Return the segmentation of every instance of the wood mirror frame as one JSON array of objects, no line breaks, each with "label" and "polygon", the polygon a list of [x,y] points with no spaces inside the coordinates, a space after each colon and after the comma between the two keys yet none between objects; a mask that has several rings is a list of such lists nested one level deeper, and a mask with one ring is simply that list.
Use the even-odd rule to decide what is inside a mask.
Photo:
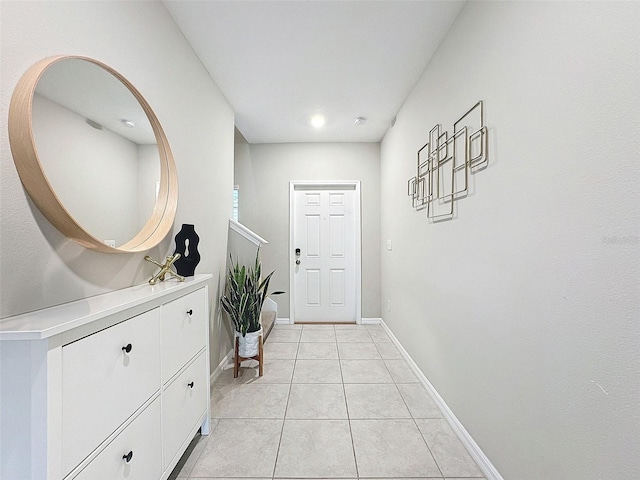
[{"label": "wood mirror frame", "polygon": [[[177,207],[178,191],[177,173],[173,156],[165,134],[155,114],[140,92],[122,75],[110,67],[94,59],[81,56],[56,56],[43,59],[35,64],[25,72],[16,85],[10,104],[8,120],[9,141],[15,165],[23,185],[34,203],[51,224],[68,238],[87,248],[106,253],[125,253],[144,252],[154,247],[163,240],[172,228]],[[32,110],[34,94],[39,80],[49,66],[66,59],[78,59],[93,63],[118,79],[135,97],[144,111],[153,129],[157,142],[160,160],[160,183],[158,196],[151,216],[139,232],[130,240],[120,246],[112,247],[105,244],[82,227],[64,206],[56,194],[43,169],[35,144],[32,123]]]}]

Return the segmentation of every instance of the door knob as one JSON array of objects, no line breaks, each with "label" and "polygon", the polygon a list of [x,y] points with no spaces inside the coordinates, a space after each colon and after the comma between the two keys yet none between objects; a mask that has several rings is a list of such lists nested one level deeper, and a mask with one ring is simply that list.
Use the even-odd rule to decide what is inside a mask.
[{"label": "door knob", "polygon": [[296,265],[300,265],[300,260],[301,250],[300,248],[296,248],[295,251],[296,260],[295,261]]}]

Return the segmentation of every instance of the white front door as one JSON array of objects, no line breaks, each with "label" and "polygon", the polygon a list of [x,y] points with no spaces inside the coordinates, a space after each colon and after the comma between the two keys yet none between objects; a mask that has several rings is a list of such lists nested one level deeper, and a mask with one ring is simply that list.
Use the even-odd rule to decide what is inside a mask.
[{"label": "white front door", "polygon": [[294,187],[292,201],[292,243],[293,307],[292,318],[294,322],[355,322],[359,320],[358,296],[359,268],[357,251],[360,245],[359,230],[359,184],[333,185],[319,188],[309,185]]}]

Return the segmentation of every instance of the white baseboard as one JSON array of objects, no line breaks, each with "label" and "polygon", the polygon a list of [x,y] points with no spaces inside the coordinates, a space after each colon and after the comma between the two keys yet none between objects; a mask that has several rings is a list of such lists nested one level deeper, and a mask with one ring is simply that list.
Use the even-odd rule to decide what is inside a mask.
[{"label": "white baseboard", "polygon": [[382,320],[381,318],[364,318],[364,316],[361,320],[361,324],[366,325],[376,325],[381,324]]},{"label": "white baseboard", "polygon": [[482,471],[487,480],[503,480],[503,478],[468,432],[430,382],[382,319],[378,322],[384,329],[409,365],[412,370],[419,380],[431,395],[434,400],[440,409],[444,417],[474,460]]},{"label": "white baseboard", "polygon": [[210,385],[214,383],[217,378],[221,375],[224,368],[233,358],[234,354],[234,350],[232,348],[228,353],[222,360],[216,368],[211,372],[210,379]]},{"label": "white baseboard", "polygon": [[[367,324],[376,325],[381,323],[383,319],[379,318],[364,318],[364,316],[361,320],[361,324]],[[294,323],[290,321],[290,318],[277,318],[275,322],[275,324],[292,324]]]}]

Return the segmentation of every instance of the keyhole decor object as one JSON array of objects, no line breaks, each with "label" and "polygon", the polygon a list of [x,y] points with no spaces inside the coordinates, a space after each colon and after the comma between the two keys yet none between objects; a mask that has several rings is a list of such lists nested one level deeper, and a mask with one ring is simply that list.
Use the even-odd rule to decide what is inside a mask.
[{"label": "keyhole decor object", "polygon": [[174,263],[177,273],[185,277],[194,276],[196,267],[200,261],[201,258],[197,248],[199,241],[199,237],[195,230],[194,225],[190,224],[183,224],[181,229],[175,237],[176,249],[174,253],[179,253],[180,257]]}]

